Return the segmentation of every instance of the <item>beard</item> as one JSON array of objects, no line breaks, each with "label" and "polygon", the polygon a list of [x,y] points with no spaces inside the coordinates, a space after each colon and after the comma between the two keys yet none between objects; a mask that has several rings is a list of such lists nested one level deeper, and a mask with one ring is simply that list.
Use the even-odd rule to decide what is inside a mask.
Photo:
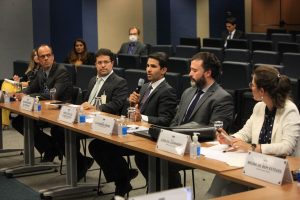
[{"label": "beard", "polygon": [[203,76],[198,80],[193,79],[192,77],[190,82],[192,87],[196,87],[202,90],[205,86],[207,82],[205,78]]}]

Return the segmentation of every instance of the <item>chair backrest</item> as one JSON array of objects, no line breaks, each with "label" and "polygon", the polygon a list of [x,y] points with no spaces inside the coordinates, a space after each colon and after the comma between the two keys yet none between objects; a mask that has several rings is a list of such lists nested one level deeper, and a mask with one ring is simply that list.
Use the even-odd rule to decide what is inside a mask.
[{"label": "chair backrest", "polygon": [[223,61],[224,57],[223,52],[223,48],[219,47],[220,48],[214,47],[202,47],[200,50],[200,52],[209,52],[214,54],[220,61],[221,62]]},{"label": "chair backrest", "polygon": [[292,78],[299,78],[300,76],[300,65],[299,67],[300,59],[300,53],[283,53],[282,58],[282,64],[285,68],[284,70],[286,75]]},{"label": "chair backrest", "polygon": [[129,93],[132,93],[134,91],[138,84],[139,79],[142,78],[147,82],[147,75],[145,70],[133,69],[126,69],[125,72],[125,79],[127,80],[128,88]]},{"label": "chair backrest", "polygon": [[125,69],[124,68],[114,67],[113,66],[113,71],[119,76],[124,78],[125,76]]},{"label": "chair backrest", "polygon": [[87,90],[88,84],[91,78],[97,75],[96,67],[91,65],[81,65],[77,67],[76,84],[76,86],[80,87],[83,90]]},{"label": "chair backrest", "polygon": [[177,98],[178,99],[180,99],[181,95],[181,90],[182,92],[181,86],[182,88],[181,81],[181,77],[182,77],[180,73],[168,72],[167,72],[165,76],[166,81],[176,90]]},{"label": "chair backrest", "polygon": [[123,54],[119,54],[117,55],[118,63],[118,67],[128,69],[135,69],[139,68],[140,64],[140,57],[139,55]]},{"label": "chair backrest", "polygon": [[190,64],[190,60],[187,58],[171,57],[169,57],[169,61],[168,70],[170,72],[174,72],[182,74],[184,74],[188,73]]},{"label": "chair backrest", "polygon": [[249,32],[245,34],[246,39],[250,42],[250,41],[255,40],[266,40],[266,33],[265,33]]},{"label": "chair backrest", "polygon": [[267,40],[271,40],[271,35],[275,33],[287,33],[287,30],[286,29],[278,28],[268,28],[266,34],[267,34],[266,38]]},{"label": "chair backrest", "polygon": [[173,45],[152,45],[151,48],[151,53],[156,52],[164,52],[170,57],[174,55],[174,52]]},{"label": "chair backrest", "polygon": [[203,47],[212,47],[223,48],[224,46],[224,42],[222,38],[203,38]]},{"label": "chair backrest", "polygon": [[284,53],[288,52],[295,53],[299,53],[300,51],[300,45],[299,43],[289,42],[278,42],[277,45],[277,50],[281,56]]},{"label": "chair backrest", "polygon": [[227,39],[227,44],[226,48],[229,49],[248,49],[248,40],[244,39],[229,39],[228,41]]},{"label": "chair backrest", "polygon": [[81,88],[76,86],[73,86],[72,97],[72,103],[78,105],[82,104],[83,102],[83,96]]},{"label": "chair backrest", "polygon": [[191,87],[189,74],[184,74],[186,75],[182,75],[181,82],[182,86],[181,89],[181,91],[182,89],[181,94],[188,88]]},{"label": "chair backrest", "polygon": [[273,51],[273,45],[272,41],[268,40],[252,40],[251,45],[252,51],[259,50],[269,51]]},{"label": "chair backrest", "polygon": [[250,61],[250,51],[247,49],[225,49],[224,52],[224,61],[230,61],[241,62],[245,62],[249,63]]},{"label": "chair backrest", "polygon": [[300,43],[300,34],[297,34],[296,37],[296,42],[299,43]]},{"label": "chair backrest", "polygon": [[175,52],[176,57],[189,58],[190,58],[194,55],[199,51],[199,47],[195,46],[179,45],[177,45],[176,48],[176,54]]},{"label": "chair backrest", "polygon": [[29,61],[19,60],[17,60],[13,62],[13,71],[14,75],[17,75],[21,77],[24,76],[25,73],[28,67],[29,63]]},{"label": "chair backrest", "polygon": [[75,65],[71,64],[63,63],[63,64],[66,68],[70,74],[72,78],[72,84],[75,85],[76,85],[76,69]]},{"label": "chair backrest", "polygon": [[145,70],[147,65],[148,57],[149,56],[144,55],[142,56],[140,56],[140,65],[138,69]]},{"label": "chair backrest", "polygon": [[199,47],[198,48],[198,51],[201,47],[201,41],[200,37],[181,37],[180,40],[180,45],[195,46]]},{"label": "chair backrest", "polygon": [[234,89],[232,90],[248,88],[249,86],[251,71],[250,63],[236,62],[229,61],[225,61],[221,64],[223,65],[222,70],[223,71],[222,75],[220,79],[220,82],[223,88],[228,89]]},{"label": "chair backrest", "polygon": [[252,56],[252,64],[254,65],[258,63],[265,64],[271,64],[278,65],[279,63],[279,56],[278,52],[273,51],[269,51],[255,50],[257,51],[253,51]]},{"label": "chair backrest", "polygon": [[292,34],[284,33],[274,33],[271,35],[271,39],[273,43],[273,46],[274,50],[278,50],[277,44],[279,43],[277,42],[292,42]]}]

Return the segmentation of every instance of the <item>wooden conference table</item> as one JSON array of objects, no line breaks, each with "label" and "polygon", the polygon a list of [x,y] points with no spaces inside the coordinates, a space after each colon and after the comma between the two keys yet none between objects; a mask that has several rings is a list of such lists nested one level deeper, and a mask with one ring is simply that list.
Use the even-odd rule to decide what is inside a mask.
[{"label": "wooden conference table", "polygon": [[[263,198],[271,196],[274,197],[294,197],[300,194],[300,189],[296,182],[279,186],[246,176],[242,174],[242,169],[230,166],[225,163],[215,160],[206,158],[202,155],[200,159],[190,159],[188,155],[184,155],[183,157],[162,151],[156,150],[156,142],[154,142],[144,138],[129,134],[125,137],[119,137],[116,135],[107,135],[96,132],[91,129],[91,124],[87,123],[83,125],[66,123],[64,122],[58,121],[59,110],[46,110],[44,103],[42,106],[43,110],[39,113],[31,112],[20,110],[19,106],[19,102],[15,102],[8,104],[0,103],[0,108],[5,108],[22,115],[29,119],[37,119],[56,125],[63,127],[65,129],[66,145],[66,161],[67,168],[66,185],[40,191],[44,197],[55,197],[67,194],[81,193],[84,191],[90,191],[91,189],[95,189],[95,185],[77,185],[76,144],[76,136],[73,131],[95,138],[109,142],[113,144],[144,153],[149,155],[149,192],[155,191],[156,166],[155,162],[157,157],[161,159],[161,190],[166,189],[168,184],[167,167],[168,160],[169,161],[177,163],[199,169],[214,173],[232,181],[253,187],[258,189],[219,198],[222,199],[244,199]],[[300,158],[289,158],[289,162],[291,170],[295,169],[300,167]],[[149,124],[142,122],[136,122],[137,125],[149,126]],[[105,113],[101,113],[108,116],[115,117],[116,116]],[[33,139],[30,144],[30,148],[33,147]],[[29,130],[26,137],[30,137]],[[24,145],[24,152],[26,150],[27,146]],[[30,149],[31,150],[30,154],[34,151]]]}]

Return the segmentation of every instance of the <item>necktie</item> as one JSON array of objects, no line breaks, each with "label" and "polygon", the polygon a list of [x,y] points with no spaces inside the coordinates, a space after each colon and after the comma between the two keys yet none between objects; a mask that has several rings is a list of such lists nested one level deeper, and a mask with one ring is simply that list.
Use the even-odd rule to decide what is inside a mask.
[{"label": "necktie", "polygon": [[88,102],[92,105],[96,104],[95,103],[95,98],[99,92],[101,88],[103,83],[103,79],[101,78],[97,78],[97,80],[90,94]]},{"label": "necktie", "polygon": [[230,38],[231,40],[231,37],[232,33],[230,31],[226,39],[224,46],[225,47],[227,46],[227,42]]},{"label": "necktie", "polygon": [[202,90],[198,89],[195,94],[190,105],[187,110],[185,115],[182,121],[182,123],[186,123],[189,122],[191,115],[196,105],[200,98],[200,97],[204,92]]},{"label": "necktie", "polygon": [[135,44],[134,43],[130,43],[128,49],[128,54],[133,54],[133,50],[135,46]]},{"label": "necktie", "polygon": [[144,105],[149,96],[152,89],[153,89],[151,85],[150,85],[145,92],[145,93],[140,103],[140,110],[141,112],[144,107]]},{"label": "necktie", "polygon": [[47,77],[48,77],[46,72],[44,72],[43,75],[43,93],[49,93],[49,89],[47,83]]}]

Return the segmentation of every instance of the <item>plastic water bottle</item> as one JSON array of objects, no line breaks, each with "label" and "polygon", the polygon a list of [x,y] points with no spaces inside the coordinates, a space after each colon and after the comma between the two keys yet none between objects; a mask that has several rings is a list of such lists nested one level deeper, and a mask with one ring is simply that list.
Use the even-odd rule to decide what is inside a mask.
[{"label": "plastic water bottle", "polygon": [[6,93],[8,92],[3,91],[4,97],[4,103],[10,103],[10,96]]},{"label": "plastic water bottle", "polygon": [[122,115],[119,122],[118,127],[118,135],[124,137],[127,135],[127,124],[125,122],[125,116]]},{"label": "plastic water bottle", "polygon": [[198,141],[198,137],[199,133],[194,133],[193,137],[192,138],[193,141],[190,144],[190,158],[194,159],[199,158],[200,158],[201,148],[201,146],[199,142]]},{"label": "plastic water bottle", "polygon": [[33,108],[34,112],[40,112],[41,110],[41,105],[39,100],[39,96],[36,96],[34,103],[34,110]]}]

